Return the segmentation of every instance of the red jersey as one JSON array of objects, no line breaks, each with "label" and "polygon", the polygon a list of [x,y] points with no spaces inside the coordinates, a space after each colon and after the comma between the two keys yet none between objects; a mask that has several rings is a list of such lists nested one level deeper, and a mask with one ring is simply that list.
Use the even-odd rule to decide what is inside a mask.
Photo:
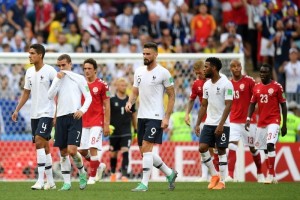
[{"label": "red jersey", "polygon": [[231,4],[232,8],[232,12],[231,12],[233,19],[234,22],[238,25],[247,25],[248,23],[248,18],[247,11],[245,6],[237,7],[239,8],[234,8],[233,4],[238,3],[242,3],[243,0],[229,0],[229,1]]},{"label": "red jersey", "polygon": [[[99,126],[103,127],[104,123],[104,112],[103,101],[109,98],[110,98],[109,88],[106,82],[102,81],[102,80],[98,78],[93,82],[88,84],[92,98],[92,102],[89,108],[85,114],[83,116],[83,127],[88,127]],[[84,101],[84,98],[82,95],[82,105]]]},{"label": "red jersey", "polygon": [[[195,80],[192,86],[192,92],[190,96],[191,101],[192,100],[195,100],[197,97],[198,95],[200,103],[202,102],[203,94],[203,86],[206,81],[206,79],[198,79],[196,80]],[[206,118],[206,115],[203,117],[201,122],[205,122]]]},{"label": "red jersey", "polygon": [[258,105],[258,122],[257,126],[260,127],[264,127],[270,124],[280,124],[281,117],[279,104],[282,103],[286,102],[282,86],[277,82],[272,80],[269,84],[265,85],[261,83],[255,85],[253,89],[253,95],[251,99],[251,103],[257,103]]},{"label": "red jersey", "polygon": [[[237,81],[231,80],[234,90],[234,96],[231,109],[230,116],[230,122],[233,123],[245,123],[246,121],[248,110],[249,107],[253,89],[255,85],[255,80],[251,77],[244,75],[241,79]],[[251,118],[251,123],[256,123],[256,121],[255,116],[252,120]]]}]

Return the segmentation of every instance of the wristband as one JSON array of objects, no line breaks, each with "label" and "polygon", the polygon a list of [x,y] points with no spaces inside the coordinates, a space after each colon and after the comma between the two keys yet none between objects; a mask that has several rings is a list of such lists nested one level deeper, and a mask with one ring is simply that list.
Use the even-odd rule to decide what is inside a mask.
[{"label": "wristband", "polygon": [[247,116],[246,121],[250,121],[251,119],[252,118],[248,117]]}]

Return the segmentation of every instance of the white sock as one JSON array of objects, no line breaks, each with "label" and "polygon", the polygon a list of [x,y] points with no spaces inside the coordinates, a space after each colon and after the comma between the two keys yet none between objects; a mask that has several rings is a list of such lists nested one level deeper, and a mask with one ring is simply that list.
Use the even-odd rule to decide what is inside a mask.
[{"label": "white sock", "polygon": [[208,180],[208,172],[209,170],[207,166],[205,165],[207,164],[201,163],[201,167],[202,175],[201,174],[202,179],[207,180]]},{"label": "white sock", "polygon": [[75,155],[72,157],[75,164],[79,171],[79,173],[83,173],[87,172],[85,171],[83,163],[81,154],[78,152],[77,151],[76,155]]},{"label": "white sock", "polygon": [[211,156],[209,152],[210,151],[205,151],[207,152],[201,153],[202,163],[204,163],[207,167],[212,177],[213,176],[217,175],[217,172],[213,164]]},{"label": "white sock", "polygon": [[219,155],[219,169],[220,177],[220,181],[224,182],[227,175],[227,171],[228,167],[227,162],[227,158],[226,154],[222,155]]},{"label": "white sock", "polygon": [[152,152],[145,152],[147,153],[143,153],[143,175],[141,183],[142,183],[146,186],[148,186],[149,178],[150,180],[151,171],[153,164],[153,157]]},{"label": "white sock", "polygon": [[71,184],[71,175],[70,177],[71,164],[69,156],[64,156],[66,157],[62,157],[60,158],[61,170],[64,181],[64,183]]},{"label": "white sock", "polygon": [[153,166],[157,168],[163,172],[166,176],[170,176],[172,173],[171,167],[170,169],[162,160],[161,157],[157,154],[152,153],[153,157]]},{"label": "white sock", "polygon": [[45,149],[43,148],[36,150],[37,154],[37,158],[38,172],[38,181],[43,187],[44,183],[44,177],[46,161],[46,156]]},{"label": "white sock", "polygon": [[52,158],[50,153],[46,155],[46,159],[45,172],[47,178],[47,182],[51,185],[50,186],[54,185],[53,173],[52,168]]}]

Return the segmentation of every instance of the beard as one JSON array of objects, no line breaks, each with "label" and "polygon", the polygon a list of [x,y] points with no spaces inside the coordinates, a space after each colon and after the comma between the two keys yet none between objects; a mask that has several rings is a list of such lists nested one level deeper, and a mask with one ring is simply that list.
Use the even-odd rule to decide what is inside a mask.
[{"label": "beard", "polygon": [[144,65],[148,66],[149,65],[154,61],[152,60],[144,59]]},{"label": "beard", "polygon": [[212,78],[212,74],[204,74],[205,76],[205,78]]}]

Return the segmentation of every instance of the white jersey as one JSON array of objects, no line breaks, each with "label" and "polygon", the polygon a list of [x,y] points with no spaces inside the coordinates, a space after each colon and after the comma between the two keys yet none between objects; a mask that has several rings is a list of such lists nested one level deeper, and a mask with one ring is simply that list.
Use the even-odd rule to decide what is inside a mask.
[{"label": "white jersey", "polygon": [[[211,80],[207,80],[204,85],[203,87],[204,91],[203,94],[203,98],[208,100],[207,115],[207,117],[205,123],[207,125],[218,125],[221,120],[225,106],[225,100],[233,100],[233,86],[231,82],[225,76],[221,76],[221,77],[217,82],[213,84]],[[224,126],[230,126],[229,119],[229,117],[227,117]]]},{"label": "white jersey", "polygon": [[47,94],[50,87],[51,83],[56,75],[56,71],[52,66],[45,64],[44,65],[39,71],[36,71],[34,66],[31,67],[27,69],[25,77],[25,82],[24,89],[32,91],[31,92],[31,99],[32,101],[30,114],[31,112],[31,119],[37,119],[43,117],[48,117],[53,118],[55,113],[55,104],[54,99],[50,100],[47,98]]},{"label": "white jersey", "polygon": [[[87,82],[83,76],[70,71],[63,70],[65,76],[61,79],[55,77],[52,85],[48,92],[49,99],[53,99],[57,93],[58,98],[57,101],[57,117],[69,114],[74,113],[79,110],[80,110],[84,113],[87,111],[92,101],[92,99]],[[85,100],[83,105],[81,107],[81,100],[83,94]]]},{"label": "white jersey", "polygon": [[150,71],[148,71],[146,66],[141,67],[136,70],[134,76],[134,82],[133,86],[138,88],[140,101],[138,102],[140,103],[138,111],[138,118],[149,119],[155,119],[162,120],[164,116],[164,106],[163,102],[164,90],[166,88],[174,85],[174,82],[169,71],[163,67],[158,64],[155,68]]}]

